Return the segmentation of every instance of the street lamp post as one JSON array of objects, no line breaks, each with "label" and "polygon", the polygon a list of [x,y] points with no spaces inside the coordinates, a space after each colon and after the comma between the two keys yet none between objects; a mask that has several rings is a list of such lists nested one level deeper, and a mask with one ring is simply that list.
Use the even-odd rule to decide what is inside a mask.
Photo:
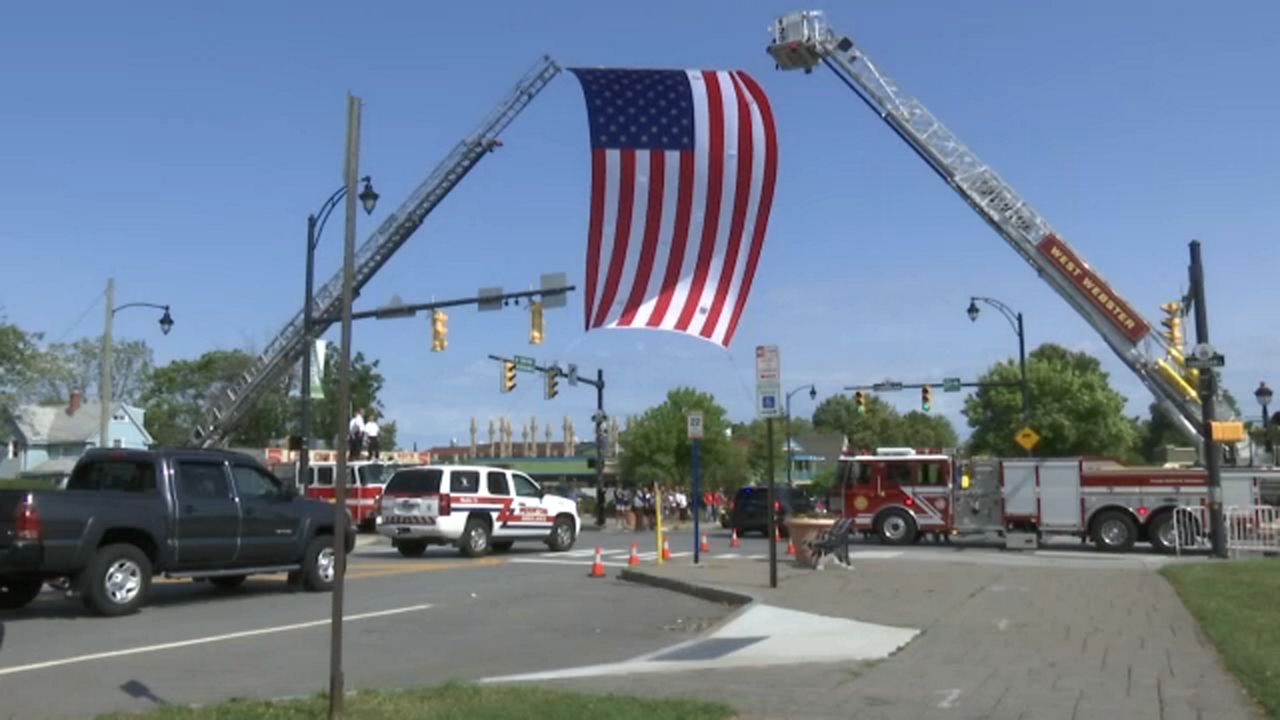
[{"label": "street lamp post", "polygon": [[[303,313],[304,352],[302,363],[300,422],[300,452],[298,473],[296,481],[305,488],[309,466],[309,458],[311,418],[311,358],[313,350],[311,332],[314,321],[313,315],[314,255],[327,220],[347,191],[345,184],[334,192],[325,202],[318,213],[307,216],[307,233],[304,306]],[[370,177],[365,175],[362,179],[364,186],[358,197],[366,214],[371,214],[375,208],[379,195],[373,190]]]},{"label": "street lamp post", "polygon": [[797,388],[787,393],[785,401],[785,416],[784,420],[785,424],[784,433],[787,445],[787,450],[786,454],[787,462],[786,478],[788,487],[792,487],[792,469],[793,459],[792,440],[790,430],[790,420],[791,414],[790,405],[792,396],[797,393],[808,388],[811,400],[816,400],[816,387],[812,384],[808,384]]},{"label": "street lamp post", "polygon": [[1029,423],[1030,419],[1030,409],[1026,362],[1023,316],[998,300],[987,297],[972,297],[966,312],[971,321],[976,322],[980,314],[980,310],[977,304],[980,301],[993,307],[1000,311],[1010,323],[1018,337],[1019,347],[1019,362],[1021,378],[1022,408],[1022,419],[1024,424]]},{"label": "street lamp post", "polygon": [[1261,407],[1262,413],[1264,442],[1266,450],[1271,455],[1274,451],[1273,445],[1271,437],[1269,418],[1269,405],[1273,396],[1272,390],[1263,382],[1260,383],[1254,394]]},{"label": "street lamp post", "polygon": [[118,311],[134,307],[146,307],[164,310],[159,322],[162,333],[167,336],[174,324],[170,311],[170,306],[143,302],[128,303],[117,307],[114,303],[114,278],[108,278],[105,294],[105,307],[104,330],[100,358],[99,394],[100,398],[99,437],[99,448],[106,448],[110,446],[110,427],[112,396],[112,372],[111,367],[113,338],[113,318]]}]

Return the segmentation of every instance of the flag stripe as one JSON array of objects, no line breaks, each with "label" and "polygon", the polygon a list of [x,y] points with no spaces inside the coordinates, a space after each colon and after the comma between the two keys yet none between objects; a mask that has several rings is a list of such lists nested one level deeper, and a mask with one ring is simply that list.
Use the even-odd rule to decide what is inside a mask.
[{"label": "flag stripe", "polygon": [[598,275],[602,236],[604,227],[606,172],[606,149],[592,149],[592,189],[587,252],[586,291],[584,314],[584,329],[590,329],[596,288],[596,279]]},{"label": "flag stripe", "polygon": [[717,74],[711,70],[701,72],[705,88],[708,120],[709,142],[706,154],[707,170],[707,186],[702,216],[702,231],[694,274],[675,328],[683,332],[688,330],[694,314],[698,308],[713,254],[720,217],[724,163],[724,112]]},{"label": "flag stripe", "polygon": [[739,73],[739,77],[756,103],[756,111],[760,116],[764,126],[765,156],[762,187],[758,210],[754,222],[753,237],[747,263],[728,327],[723,340],[723,345],[728,346],[735,333],[755,275],[768,223],[776,182],[778,155],[775,124],[768,98],[755,80],[746,73]]},{"label": "flag stripe", "polygon": [[636,151],[630,148],[624,148],[619,153],[618,210],[615,222],[615,229],[608,274],[600,302],[596,309],[595,325],[600,325],[604,323],[616,296],[626,254],[631,229],[634,198]]},{"label": "flag stripe", "polygon": [[754,104],[735,72],[730,77],[751,108],[744,121],[750,123],[750,129],[753,139],[751,157],[752,171],[750,176],[749,199],[744,209],[742,242],[731,277],[732,283],[725,305],[713,334],[708,339],[718,343],[723,343],[738,295],[742,287],[744,274],[749,260],[751,240],[754,236],[755,220],[759,211],[759,205],[763,183],[763,173],[761,169],[765,162],[764,126],[759,113],[754,111]]},{"label": "flag stripe", "polygon": [[732,97],[736,107],[736,129],[737,141],[736,166],[736,181],[728,242],[720,268],[721,272],[714,298],[700,334],[707,339],[712,337],[717,325],[735,276],[751,187],[753,143],[751,128],[751,116],[743,91],[731,76],[728,81],[733,90]]},{"label": "flag stripe", "polygon": [[659,233],[662,224],[665,170],[665,152],[660,150],[652,150],[648,152],[649,166],[648,199],[643,238],[643,243],[631,291],[618,324],[624,326],[630,326],[648,291],[649,279],[653,269],[653,262],[659,240]]},{"label": "flag stripe", "polygon": [[678,200],[675,222],[671,240],[671,248],[661,294],[647,323],[648,327],[660,327],[672,302],[673,295],[678,287],[687,246],[695,183],[694,174],[694,157],[692,152],[682,150],[679,157]]}]

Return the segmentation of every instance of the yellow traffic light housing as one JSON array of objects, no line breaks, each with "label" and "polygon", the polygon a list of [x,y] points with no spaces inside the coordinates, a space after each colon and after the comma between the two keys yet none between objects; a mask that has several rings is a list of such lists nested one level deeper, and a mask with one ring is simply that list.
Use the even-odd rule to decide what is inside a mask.
[{"label": "yellow traffic light housing", "polygon": [[530,331],[530,344],[539,345],[543,340],[543,311],[542,302],[530,302],[530,318],[531,322]]},{"label": "yellow traffic light housing", "polygon": [[1181,357],[1184,345],[1183,340],[1181,313],[1181,302],[1173,301],[1161,305],[1161,310],[1167,315],[1160,323],[1165,329],[1163,336],[1172,349],[1176,351],[1179,357],[1175,358],[1181,363]]},{"label": "yellow traffic light housing", "polygon": [[501,393],[510,393],[516,386],[516,364],[512,361],[503,361],[501,365],[500,386]]},{"label": "yellow traffic light housing", "polygon": [[862,414],[866,412],[866,400],[864,392],[859,390],[855,392],[854,396],[855,406],[856,413]]},{"label": "yellow traffic light housing", "polygon": [[928,385],[924,385],[921,389],[921,405],[923,410],[927,412],[931,409],[932,401],[932,396],[931,387]]},{"label": "yellow traffic light housing", "polygon": [[448,342],[447,336],[448,334],[448,314],[441,310],[434,310],[432,313],[432,352],[439,352],[446,349]]},{"label": "yellow traffic light housing", "polygon": [[546,370],[546,378],[545,399],[550,400],[555,398],[558,394],[558,371],[554,368]]}]

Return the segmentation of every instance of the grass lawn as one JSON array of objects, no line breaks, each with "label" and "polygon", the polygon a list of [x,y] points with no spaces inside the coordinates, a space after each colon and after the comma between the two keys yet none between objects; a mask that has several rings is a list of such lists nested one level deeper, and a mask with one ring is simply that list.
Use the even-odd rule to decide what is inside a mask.
[{"label": "grass lawn", "polygon": [[1216,645],[1227,667],[1243,684],[1249,693],[1264,706],[1271,717],[1280,720],[1280,580],[1280,559],[1200,562],[1165,566],[1161,571],[1171,582],[1187,607]]},{"label": "grass lawn", "polygon": [[30,479],[6,479],[0,480],[0,490],[56,490],[55,483],[51,481],[32,478]]},{"label": "grass lawn", "polygon": [[[343,716],[346,720],[546,720],[551,717],[560,720],[725,720],[734,717],[734,711],[726,705],[698,700],[666,699],[647,699],[614,695],[592,695],[514,686],[481,686],[452,683],[437,687],[404,691],[363,691],[347,699]],[[167,707],[140,714],[113,714],[101,716],[97,720],[308,720],[327,717],[328,701],[323,695],[306,699],[277,702],[235,700],[200,708]]]}]

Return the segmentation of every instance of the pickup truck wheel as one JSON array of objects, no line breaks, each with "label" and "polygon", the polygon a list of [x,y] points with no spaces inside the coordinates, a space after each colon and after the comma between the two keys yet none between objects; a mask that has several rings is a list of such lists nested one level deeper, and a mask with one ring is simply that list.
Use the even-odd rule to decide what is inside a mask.
[{"label": "pickup truck wheel", "polygon": [[209,578],[210,583],[220,590],[232,590],[238,588],[245,583],[247,579],[247,575],[236,575],[232,576],[218,576]]},{"label": "pickup truck wheel", "polygon": [[414,558],[422,556],[427,548],[427,543],[423,541],[402,541],[395,544],[395,547],[402,556]]},{"label": "pickup truck wheel", "polygon": [[23,608],[35,599],[42,590],[43,582],[39,577],[27,576],[2,576],[0,580],[0,610],[15,610]]},{"label": "pickup truck wheel", "polygon": [[490,533],[489,526],[481,519],[472,517],[467,522],[459,543],[460,552],[466,557],[474,558],[482,556],[488,553],[490,549]]},{"label": "pickup truck wheel", "polygon": [[574,525],[573,521],[570,517],[562,516],[557,518],[553,526],[548,544],[551,550],[558,552],[563,552],[571,549],[576,539],[574,531]]},{"label": "pickup truck wheel", "polygon": [[303,557],[303,585],[306,590],[313,592],[323,592],[331,590],[336,578],[336,554],[333,547],[333,537],[329,535],[318,535],[308,545]]},{"label": "pickup truck wheel", "polygon": [[152,567],[150,561],[142,550],[132,544],[121,543],[104,546],[98,549],[85,572],[85,584],[84,601],[87,607],[100,615],[110,617],[132,614],[138,610],[148,595],[152,577]]}]

